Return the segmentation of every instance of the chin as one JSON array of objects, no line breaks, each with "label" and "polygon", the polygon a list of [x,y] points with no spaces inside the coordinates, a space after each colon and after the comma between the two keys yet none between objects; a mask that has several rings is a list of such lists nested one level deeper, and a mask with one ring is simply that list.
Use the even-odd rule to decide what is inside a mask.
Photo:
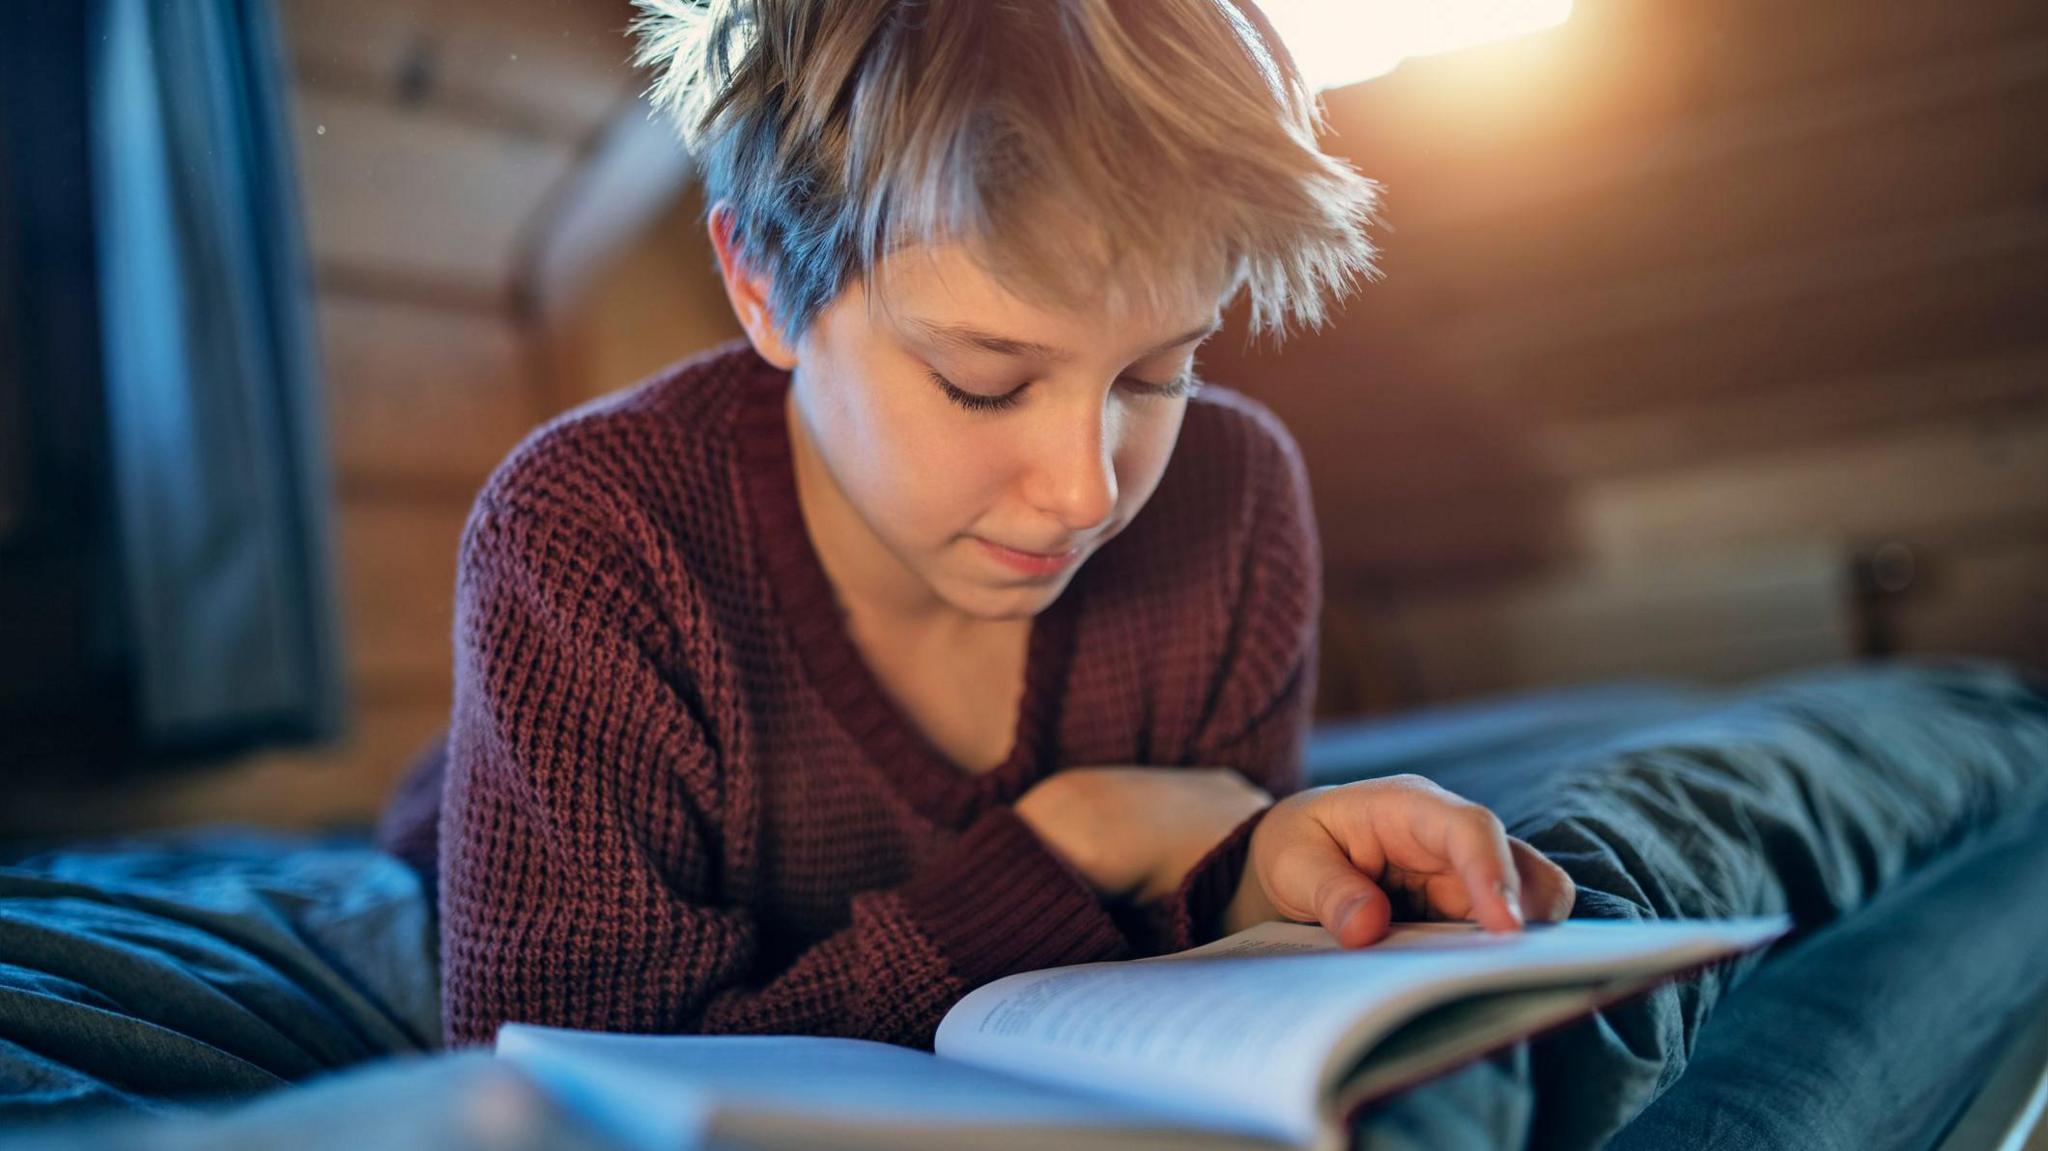
[{"label": "chin", "polygon": [[1066,588],[1068,577],[1054,582],[1000,586],[983,585],[962,595],[946,597],[962,612],[975,618],[991,622],[1025,619],[1036,615],[1056,601]]}]

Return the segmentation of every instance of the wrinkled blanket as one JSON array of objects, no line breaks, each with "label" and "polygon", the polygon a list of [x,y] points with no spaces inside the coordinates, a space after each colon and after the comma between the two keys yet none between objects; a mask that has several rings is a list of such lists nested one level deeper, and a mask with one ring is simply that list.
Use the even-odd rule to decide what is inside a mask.
[{"label": "wrinkled blanket", "polygon": [[[1641,918],[1791,913],[1799,931],[1771,952],[1715,968],[1401,1096],[1360,1120],[1357,1143],[1366,1147],[1562,1147],[1700,1145],[1733,1147],[1880,1146],[1925,1146],[1962,1101],[1999,1036],[2000,1003],[2048,992],[2029,957],[2048,944],[2048,835],[2048,698],[2038,684],[2000,666],[1887,666],[1840,668],[1725,693],[1672,688],[1566,693],[1447,710],[1417,719],[1334,725],[1318,731],[1310,762],[1318,783],[1414,769],[1499,810],[1511,829],[1561,861],[1582,889],[1576,916]],[[432,1051],[438,1034],[431,905],[408,869],[358,843],[218,833],[64,849],[0,866],[0,1121],[243,1097],[390,1055]],[[1947,1046],[1937,1057],[1886,1062],[1869,1054],[1873,1034],[1905,1036]],[[1999,931],[1962,932],[1961,910],[2022,916]],[[1914,1098],[1918,1127],[1890,1122],[1883,1109]]]},{"label": "wrinkled blanket", "polygon": [[410,868],[363,845],[237,832],[207,832],[68,849],[0,866],[0,1122],[110,1109],[154,1109],[189,1100],[249,1095],[384,1055],[425,1051],[439,1046],[438,981],[430,904]]}]

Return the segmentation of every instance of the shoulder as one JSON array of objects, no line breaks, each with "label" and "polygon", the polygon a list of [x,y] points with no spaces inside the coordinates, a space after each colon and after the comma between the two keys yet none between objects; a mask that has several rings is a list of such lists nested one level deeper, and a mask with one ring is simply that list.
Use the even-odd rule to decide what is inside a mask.
[{"label": "shoulder", "polygon": [[[1287,715],[1303,684],[1312,681],[1321,601],[1320,553],[1302,453],[1281,421],[1267,407],[1236,391],[1209,385],[1191,401],[1169,465],[1151,499],[1125,530],[1090,561],[1104,566],[1086,575],[1087,664],[1103,683],[1098,699],[1134,695],[1140,702],[1115,721],[1141,725],[1145,735],[1135,752],[1158,762],[1237,763],[1230,756],[1267,718]],[[1256,780],[1284,778],[1286,763],[1257,764]]]},{"label": "shoulder", "polygon": [[1098,552],[1087,595],[1120,631],[1135,632],[1140,645],[1201,646],[1204,666],[1221,658],[1247,630],[1292,651],[1311,644],[1321,606],[1321,555],[1306,470],[1297,444],[1277,416],[1259,402],[1234,390],[1208,385],[1191,401],[1172,458],[1153,496],[1122,533]]},{"label": "shoulder", "polygon": [[1159,590],[1201,588],[1205,596],[1233,604],[1241,598],[1254,565],[1273,562],[1309,570],[1320,563],[1307,473],[1299,447],[1281,420],[1265,405],[1239,391],[1206,384],[1189,403],[1174,453],[1149,503],[1110,547],[1117,549],[1118,566],[1159,573]]},{"label": "shoulder", "polygon": [[745,388],[758,382],[767,366],[742,343],[720,347],[558,416],[531,433],[496,468],[476,498],[463,534],[458,572],[458,611],[481,608],[483,601],[520,600],[569,626],[584,627],[592,616],[637,620],[636,629],[682,644],[675,616],[702,620],[705,597],[721,594],[721,581],[745,546],[729,423]]},{"label": "shoulder", "polygon": [[529,511],[610,517],[687,502],[700,486],[721,484],[730,462],[730,420],[746,387],[768,368],[743,341],[735,341],[677,363],[631,385],[560,414],[528,434],[494,470],[477,497],[479,509],[510,516]]},{"label": "shoulder", "polygon": [[1277,454],[1299,458],[1299,449],[1287,427],[1264,403],[1238,390],[1214,383],[1205,383],[1189,401],[1182,438],[1185,443],[1190,437],[1214,444],[1229,444],[1224,450],[1233,450],[1248,459],[1263,458],[1269,460]]},{"label": "shoulder", "polygon": [[677,576],[690,557],[731,555],[744,533],[739,501],[733,423],[749,389],[762,386],[774,371],[743,341],[734,341],[670,366],[634,384],[560,414],[530,433],[495,469],[477,496],[464,537],[464,555],[487,542],[479,538],[486,530],[518,537],[524,546],[566,547],[572,560],[649,564]]},{"label": "shoulder", "polygon": [[[1236,390],[1207,384],[1191,401],[1169,473],[1179,472],[1182,483],[1240,516],[1239,530],[1250,530],[1266,515],[1302,516],[1308,513],[1311,503],[1307,473],[1299,446],[1283,422],[1265,404]],[[1212,481],[1206,485],[1185,483],[1187,473],[1206,473]]]}]

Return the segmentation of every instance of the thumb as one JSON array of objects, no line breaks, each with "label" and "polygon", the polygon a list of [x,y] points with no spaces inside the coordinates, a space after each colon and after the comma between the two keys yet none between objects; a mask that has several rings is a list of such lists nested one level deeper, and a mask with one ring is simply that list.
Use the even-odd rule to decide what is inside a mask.
[{"label": "thumb", "polygon": [[1357,948],[1376,942],[1387,933],[1392,913],[1390,901],[1378,885],[1357,869],[1335,840],[1318,826],[1316,835],[1288,845],[1277,851],[1267,880],[1268,894],[1276,910],[1294,920],[1317,920],[1345,948]]}]

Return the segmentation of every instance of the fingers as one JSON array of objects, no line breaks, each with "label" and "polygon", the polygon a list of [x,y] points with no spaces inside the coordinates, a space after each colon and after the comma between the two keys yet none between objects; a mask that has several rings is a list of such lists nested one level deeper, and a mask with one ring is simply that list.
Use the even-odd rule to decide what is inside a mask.
[{"label": "fingers", "polygon": [[1343,947],[1363,947],[1384,937],[1392,917],[1392,905],[1383,890],[1353,864],[1340,845],[1318,824],[1305,821],[1295,826],[1301,830],[1276,852],[1262,876],[1274,908],[1289,919],[1318,921]]},{"label": "fingers", "polygon": [[1500,932],[1516,931],[1522,928],[1521,877],[1498,817],[1484,807],[1441,793],[1446,802],[1431,818],[1441,820],[1443,851],[1462,882],[1471,906],[1471,918],[1489,930]]},{"label": "fingers", "polygon": [[1508,841],[1521,882],[1521,908],[1526,920],[1534,922],[1557,922],[1568,917],[1576,901],[1576,885],[1565,871],[1526,842],[1512,838]]},{"label": "fingers", "polygon": [[1568,917],[1577,897],[1574,884],[1561,868],[1526,843],[1508,836],[1496,815],[1421,778],[1410,775],[1315,789],[1281,801],[1253,837],[1253,860],[1272,909],[1288,919],[1319,921],[1345,947],[1364,946],[1384,937],[1394,910],[1388,891],[1419,899],[1418,912],[1435,918],[1468,919],[1493,932],[1518,932],[1526,921],[1549,922]]},{"label": "fingers", "polygon": [[1389,899],[1378,886],[1344,863],[1343,880],[1331,883],[1332,893],[1317,902],[1317,918],[1341,946],[1348,948],[1364,947],[1384,937],[1391,925],[1392,911]]}]

